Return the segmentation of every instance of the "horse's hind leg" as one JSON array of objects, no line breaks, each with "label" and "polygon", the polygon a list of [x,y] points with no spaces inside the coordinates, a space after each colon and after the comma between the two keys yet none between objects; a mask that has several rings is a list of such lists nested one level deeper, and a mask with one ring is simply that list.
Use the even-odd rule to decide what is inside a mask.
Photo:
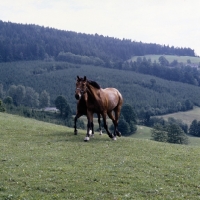
[{"label": "horse's hind leg", "polygon": [[[107,113],[109,117],[112,121],[114,126],[114,137],[116,137],[116,133],[118,133],[118,131],[117,131],[117,123],[115,117],[113,116],[113,112],[111,111]],[[117,134],[118,135],[118,134]]]},{"label": "horse's hind leg", "polygon": [[115,140],[116,138],[117,137],[113,137],[115,136],[109,132],[106,120],[106,113],[103,113],[102,118],[103,116],[104,127],[109,137]]},{"label": "horse's hind leg", "polygon": [[122,105],[118,106],[117,106],[114,111],[115,113],[115,123],[116,129],[115,130],[118,137],[121,137],[121,134],[118,130],[118,123],[120,114],[121,106]]},{"label": "horse's hind leg", "polygon": [[100,133],[98,134],[102,135],[101,122],[100,118],[101,118],[100,114],[99,113],[97,114],[98,118],[99,130]]}]

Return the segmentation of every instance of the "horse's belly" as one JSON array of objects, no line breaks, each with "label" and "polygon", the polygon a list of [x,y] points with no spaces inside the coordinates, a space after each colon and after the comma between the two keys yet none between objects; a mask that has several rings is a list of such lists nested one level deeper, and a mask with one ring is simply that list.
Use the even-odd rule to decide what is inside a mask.
[{"label": "horse's belly", "polygon": [[107,97],[108,110],[113,110],[118,104],[119,100],[119,96],[117,90],[111,90],[111,92],[108,88],[106,91],[105,89],[107,96]]}]

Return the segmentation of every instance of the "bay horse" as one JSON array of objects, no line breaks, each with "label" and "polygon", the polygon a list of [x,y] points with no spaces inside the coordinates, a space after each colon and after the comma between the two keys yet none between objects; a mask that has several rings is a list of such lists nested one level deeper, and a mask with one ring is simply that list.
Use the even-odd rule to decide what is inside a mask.
[{"label": "bay horse", "polygon": [[[79,78],[81,77],[77,76],[76,88],[75,93],[75,98],[79,101],[83,95],[86,104],[87,112],[87,117],[88,121],[87,128],[87,133],[85,138],[84,141],[89,141],[89,137],[90,135],[89,133],[93,124],[93,113],[97,113],[101,114],[104,123],[104,127],[109,137],[113,139],[114,140],[116,140],[116,135],[120,137],[121,135],[117,128],[121,109],[123,103],[123,99],[121,94],[117,89],[113,88],[106,88],[104,89],[99,86],[99,84],[94,81],[88,80],[85,75],[84,78]],[[106,118],[107,114],[112,121],[114,125],[114,132],[112,135],[108,129]],[[115,115],[114,117],[113,113],[114,111]]]},{"label": "bay horse", "polygon": [[[84,115],[88,116],[87,115],[87,110],[86,103],[84,95],[85,95],[87,94],[83,94],[79,100],[77,102],[77,108],[76,115],[74,119],[74,134],[76,135],[78,134],[77,125],[76,127],[77,119],[80,117]],[[97,113],[99,128],[100,133],[98,134],[102,135],[101,125],[100,116],[100,115],[101,114]],[[94,133],[94,132],[93,123],[90,131],[90,135],[92,135],[93,137]]]}]

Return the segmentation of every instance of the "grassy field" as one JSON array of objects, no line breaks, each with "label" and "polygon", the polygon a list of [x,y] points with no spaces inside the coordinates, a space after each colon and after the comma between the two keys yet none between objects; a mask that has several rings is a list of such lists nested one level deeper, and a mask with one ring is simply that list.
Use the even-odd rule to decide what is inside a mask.
[{"label": "grassy field", "polygon": [[169,62],[171,62],[175,60],[179,61],[177,62],[187,63],[188,59],[189,61],[190,59],[191,63],[198,64],[200,63],[200,57],[196,57],[184,56],[166,55],[147,55],[143,56],[135,56],[131,58],[132,61],[136,61],[138,57],[146,57],[146,59],[149,59],[150,58],[153,63],[154,61],[159,62],[159,60],[158,60],[160,56],[164,56]]},{"label": "grassy field", "polygon": [[173,118],[182,120],[185,123],[189,126],[190,126],[193,120],[196,119],[198,121],[200,121],[200,107],[194,107],[194,109],[186,112],[179,112],[171,114],[163,115],[159,117],[162,117],[167,120],[169,117],[173,117]]},{"label": "grassy field", "polygon": [[115,200],[124,199],[161,199],[200,199],[200,182],[199,178],[200,168],[200,147],[159,143],[153,141],[128,137],[122,137],[115,141],[110,140],[107,135],[100,136],[97,134],[88,142],[82,142],[86,131],[79,131],[79,135],[73,136],[73,129],[62,126],[41,122],[12,115],[0,113],[0,174],[0,199],[4,200],[11,199],[70,199],[111,199]]}]

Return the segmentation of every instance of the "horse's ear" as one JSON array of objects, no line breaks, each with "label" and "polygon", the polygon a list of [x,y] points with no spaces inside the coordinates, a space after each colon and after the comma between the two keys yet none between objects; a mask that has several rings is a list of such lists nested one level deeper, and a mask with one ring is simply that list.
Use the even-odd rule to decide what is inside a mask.
[{"label": "horse's ear", "polygon": [[78,75],[77,74],[77,79],[79,82],[80,79]]},{"label": "horse's ear", "polygon": [[84,76],[84,81],[86,81],[86,76]]}]

